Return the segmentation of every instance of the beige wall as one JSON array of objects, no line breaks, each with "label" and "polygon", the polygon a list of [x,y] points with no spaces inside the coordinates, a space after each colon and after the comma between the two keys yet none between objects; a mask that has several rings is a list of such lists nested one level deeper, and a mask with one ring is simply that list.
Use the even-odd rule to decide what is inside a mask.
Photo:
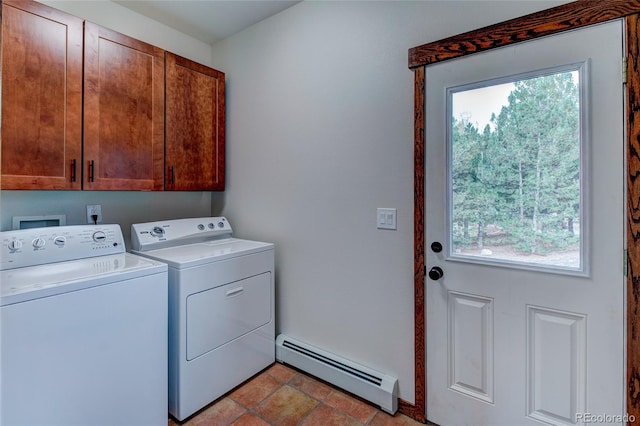
[{"label": "beige wall", "polygon": [[[413,73],[407,69],[408,48],[552,6],[551,2],[531,1],[464,2],[452,1],[387,2],[305,1],[213,46],[213,65],[227,71],[227,141],[228,187],[223,210],[241,236],[276,242],[277,324],[278,331],[399,378],[401,399],[414,402],[413,287]],[[398,231],[376,230],[376,207],[397,207]]]}]

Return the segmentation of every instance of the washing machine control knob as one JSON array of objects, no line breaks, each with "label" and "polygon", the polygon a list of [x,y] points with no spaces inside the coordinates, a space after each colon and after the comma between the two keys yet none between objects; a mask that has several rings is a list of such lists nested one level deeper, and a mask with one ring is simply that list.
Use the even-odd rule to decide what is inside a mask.
[{"label": "washing machine control knob", "polygon": [[198,224],[197,227],[200,231],[204,230],[205,228],[203,224]]},{"label": "washing machine control knob", "polygon": [[215,224],[213,223],[209,223],[208,226],[210,229],[215,229]]},{"label": "washing machine control knob", "polygon": [[155,226],[151,231],[151,235],[156,237],[160,237],[164,235],[165,232],[163,228],[159,226]]},{"label": "washing machine control knob", "polygon": [[42,248],[45,246],[46,242],[46,240],[42,238],[38,237],[32,241],[32,244],[34,248]]},{"label": "washing machine control knob", "polygon": [[13,240],[8,243],[8,248],[13,251],[22,248],[22,242],[18,240]]},{"label": "washing machine control knob", "polygon": [[65,245],[66,241],[66,237],[62,236],[56,236],[54,239],[54,244],[59,247],[63,247]]},{"label": "washing machine control knob", "polygon": [[94,242],[102,243],[102,242],[106,241],[106,236],[105,232],[101,231],[97,231],[93,233],[92,237]]}]

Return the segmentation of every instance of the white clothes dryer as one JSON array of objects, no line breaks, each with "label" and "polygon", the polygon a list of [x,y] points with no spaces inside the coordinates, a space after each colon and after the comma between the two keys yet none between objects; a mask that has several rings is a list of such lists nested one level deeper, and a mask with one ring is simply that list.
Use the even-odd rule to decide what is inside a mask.
[{"label": "white clothes dryer", "polygon": [[275,361],[274,278],[274,244],[233,238],[231,224],[223,217],[204,217],[135,224],[131,226],[132,252],[169,264],[169,412],[180,422],[271,364]]},{"label": "white clothes dryer", "polygon": [[0,425],[97,426],[162,425],[167,423],[167,297],[167,264],[126,253],[120,225],[81,225],[41,228],[0,232]]}]

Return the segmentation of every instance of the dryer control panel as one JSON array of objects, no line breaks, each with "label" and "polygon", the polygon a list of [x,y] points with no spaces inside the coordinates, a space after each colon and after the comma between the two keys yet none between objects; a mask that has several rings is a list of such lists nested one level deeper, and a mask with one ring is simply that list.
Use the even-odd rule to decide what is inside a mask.
[{"label": "dryer control panel", "polygon": [[204,217],[202,218],[191,218],[133,224],[131,227],[131,247],[133,251],[145,251],[194,243],[232,237],[232,230],[231,226],[225,217]]},{"label": "dryer control panel", "polygon": [[114,254],[125,253],[124,239],[120,226],[116,224],[107,224],[105,225],[84,225],[37,228],[0,232],[0,270],[59,262]]}]

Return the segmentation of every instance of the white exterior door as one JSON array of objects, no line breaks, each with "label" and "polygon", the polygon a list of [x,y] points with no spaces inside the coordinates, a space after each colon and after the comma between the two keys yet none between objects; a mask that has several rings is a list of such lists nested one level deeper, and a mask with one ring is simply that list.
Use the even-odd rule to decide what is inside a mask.
[{"label": "white exterior door", "polygon": [[426,265],[434,279],[426,277],[427,419],[440,425],[566,425],[592,423],[625,424],[624,255],[624,157],[622,60],[623,44],[623,21],[615,21],[436,64],[426,67]]}]

